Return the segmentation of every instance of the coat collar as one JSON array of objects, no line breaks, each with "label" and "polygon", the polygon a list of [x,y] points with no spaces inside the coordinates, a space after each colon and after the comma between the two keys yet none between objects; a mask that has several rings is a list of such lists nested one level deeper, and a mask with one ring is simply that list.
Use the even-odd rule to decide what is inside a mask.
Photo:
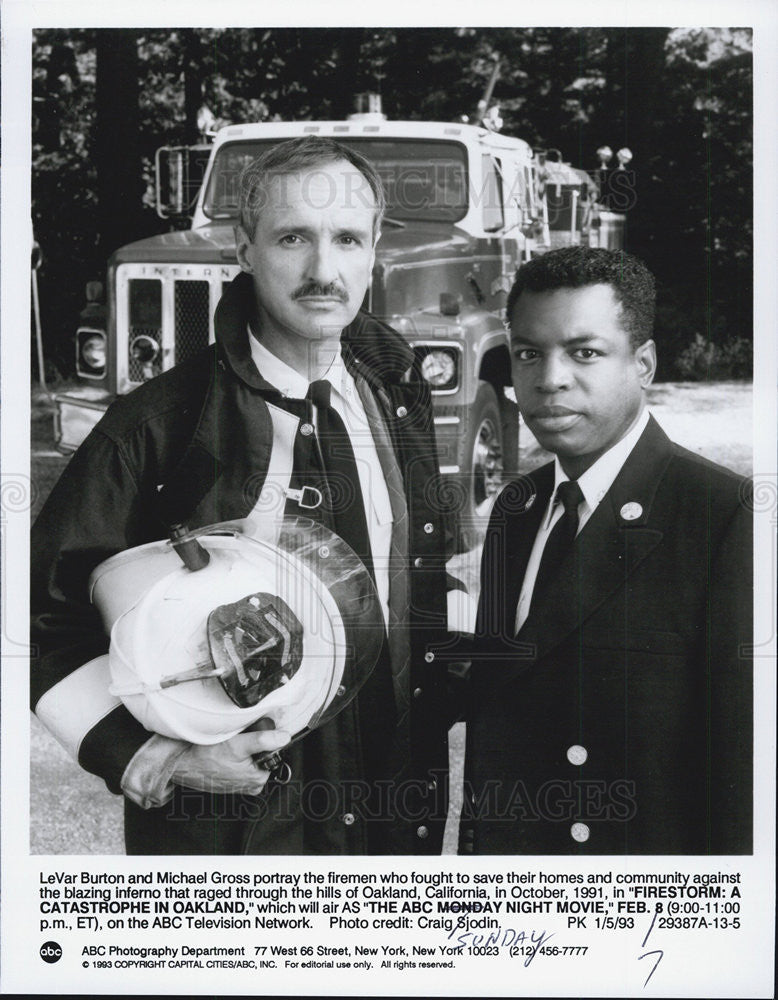
[{"label": "coat collar", "polygon": [[[673,453],[673,445],[652,417],[611,488],[576,540],[575,544],[559,567],[557,575],[546,594],[532,604],[529,615],[517,639],[534,647],[538,658],[542,657],[584,622],[607,599],[662,540],[662,532],[652,527],[651,513],[657,489]],[[537,481],[552,480],[546,491],[546,503],[553,485],[552,465],[538,471]],[[540,493],[536,502],[543,509]],[[531,550],[534,532],[528,544]]]},{"label": "coat collar", "polygon": [[[252,359],[247,329],[254,303],[251,276],[242,272],[226,286],[215,313],[216,348],[215,363],[192,440],[159,498],[163,520],[196,524],[244,518],[252,508],[268,467],[273,443],[272,421],[265,402],[279,402],[280,392],[260,375]],[[381,397],[383,384],[399,381],[413,362],[413,352],[398,333],[366,313],[360,313],[342,335],[344,361],[354,376],[361,376]]]},{"label": "coat collar", "polygon": [[[342,350],[347,365],[353,373],[355,366],[371,384],[400,381],[412,364],[414,356],[411,348],[397,332],[368,313],[360,311],[341,336]],[[241,271],[225,288],[216,310],[215,319],[216,337],[220,358],[244,383],[266,395],[278,395],[276,388],[266,381],[258,371],[252,360],[247,334],[247,326],[254,309],[254,295],[251,276]]]}]

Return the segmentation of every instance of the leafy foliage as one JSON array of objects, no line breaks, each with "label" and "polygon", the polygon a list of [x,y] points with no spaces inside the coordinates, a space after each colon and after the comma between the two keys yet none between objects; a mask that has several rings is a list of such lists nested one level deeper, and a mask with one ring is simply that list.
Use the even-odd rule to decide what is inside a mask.
[{"label": "leafy foliage", "polygon": [[750,341],[739,337],[731,338],[722,345],[714,344],[697,332],[692,343],[683,350],[675,362],[675,370],[682,379],[692,381],[728,380],[735,379],[750,379],[752,371],[752,345]]}]

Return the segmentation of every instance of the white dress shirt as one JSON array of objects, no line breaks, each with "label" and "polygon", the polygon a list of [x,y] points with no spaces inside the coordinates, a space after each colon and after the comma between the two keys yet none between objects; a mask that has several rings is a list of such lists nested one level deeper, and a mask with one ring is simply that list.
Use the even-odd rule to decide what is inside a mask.
[{"label": "white dress shirt", "polygon": [[[610,488],[647,425],[650,413],[645,407],[637,420],[626,434],[577,479],[584,498],[578,508],[579,519],[578,534],[582,530],[589,519]],[[559,459],[555,457],[555,481],[551,499],[537,533],[527,566],[517,608],[515,628],[517,634],[527,619],[544,546],[553,528],[564,512],[562,504],[555,500],[559,484],[570,479],[562,469]]]},{"label": "white dress shirt", "polygon": [[[373,560],[376,587],[386,623],[388,620],[389,576],[389,562],[393,519],[390,498],[375,444],[360,397],[353,378],[346,368],[338,348],[329,367],[320,379],[329,381],[332,387],[331,404],[343,421],[354,451],[365,510]],[[249,341],[252,359],[263,378],[288,398],[305,399],[310,384],[308,379],[274,355],[249,333]]]}]

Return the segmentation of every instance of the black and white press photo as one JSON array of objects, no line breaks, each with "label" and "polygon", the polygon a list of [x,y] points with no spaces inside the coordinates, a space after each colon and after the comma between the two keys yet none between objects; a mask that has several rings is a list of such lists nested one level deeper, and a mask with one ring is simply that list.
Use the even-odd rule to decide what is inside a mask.
[{"label": "black and white press photo", "polygon": [[79,991],[115,989],[117,968],[140,994],[177,973],[185,989],[215,989],[214,969],[229,952],[226,989],[251,993],[246,970],[261,968],[273,992],[308,992],[313,967],[323,992],[408,991],[483,994],[487,969],[498,993],[709,995],[762,995],[771,964],[751,960],[748,987],[733,980],[744,939],[766,956],[772,903],[775,500],[774,288],[764,276],[776,242],[764,169],[776,156],[763,129],[772,100],[764,54],[776,27],[759,2],[717,12],[693,5],[695,25],[553,25],[476,24],[369,26],[344,21],[257,25],[244,8],[228,26],[105,18],[61,17],[12,2],[4,22],[3,150],[3,637],[4,903],[21,895],[19,927],[35,926],[43,959]]},{"label": "black and white press photo", "polygon": [[[750,126],[751,34],[748,30],[591,29],[353,30],[324,39],[314,30],[39,31],[34,66],[33,207],[43,262],[36,272],[41,333],[40,421],[70,461],[35,524],[32,548],[33,697],[38,717],[81,764],[124,798],[126,850],[143,853],[440,853],[447,810],[447,730],[469,715],[462,849],[503,853],[749,853],[751,842],[751,666],[741,651],[750,641],[749,417],[752,338],[750,176],[746,170],[707,220],[699,202],[735,164]],[[381,602],[387,647],[370,653],[368,689],[341,715],[285,753],[280,716],[241,717],[211,731],[169,721],[206,684],[226,706],[225,678],[198,674],[189,648],[174,686],[169,636],[152,631],[138,657],[163,663],[145,680],[125,647],[137,640],[128,613],[145,588],[116,596],[144,560],[157,561],[171,534],[242,519],[269,544],[278,540],[262,527],[283,517],[312,519],[343,537],[367,566]],[[218,662],[235,627],[251,633],[239,654],[276,677],[264,695],[294,676],[286,641],[256,652],[279,628],[237,606],[203,655]],[[669,412],[734,403],[724,441],[710,441],[704,419],[680,442],[705,459],[735,463],[729,474],[681,456],[649,415],[652,393]],[[583,478],[573,563],[558,553],[547,582],[535,578],[562,502],[551,500],[545,456],[556,456],[556,481]],[[82,198],[94,199],[93,246],[77,265],[87,281],[73,281],[73,253],[51,226],[83,227]],[[410,49],[436,66],[421,114],[417,79],[402,69]],[[73,212],[50,218],[45,203],[61,196],[63,164],[73,180]],[[247,74],[261,43],[262,60],[285,69],[261,91]],[[346,432],[354,458],[320,474],[324,452]],[[480,582],[481,612],[471,664],[473,621],[449,623],[447,609],[476,604]],[[337,430],[308,388],[319,380],[340,400]],[[148,93],[171,60],[181,71],[166,78],[166,121]],[[542,78],[574,95],[550,115]],[[285,780],[260,767],[256,754],[279,750]],[[701,128],[694,170],[681,136]],[[397,801],[378,802],[375,782],[396,783]],[[68,336],[54,337],[54,302],[61,322],[71,301]],[[311,78],[280,54],[291,47],[304,56]],[[328,254],[307,235],[328,226]],[[472,579],[489,523],[481,580]],[[548,591],[548,611],[533,599],[533,587]],[[456,68],[461,93],[441,86]],[[604,141],[618,134],[630,140],[614,152]],[[160,577],[184,565],[174,553]],[[114,196],[122,180],[137,198]],[[106,276],[96,261],[113,253]]]}]

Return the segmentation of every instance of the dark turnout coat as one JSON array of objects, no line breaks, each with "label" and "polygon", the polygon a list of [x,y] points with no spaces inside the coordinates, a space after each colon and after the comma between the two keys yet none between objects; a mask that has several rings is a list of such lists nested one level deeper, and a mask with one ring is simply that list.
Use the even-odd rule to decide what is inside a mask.
[{"label": "dark turnout coat", "polygon": [[613,485],[577,537],[553,584],[535,601],[518,636],[513,636],[516,608],[529,555],[553,487],[553,464],[507,486],[497,501],[485,541],[466,757],[466,789],[461,850],[495,854],[688,854],[749,853],[752,849],[752,577],[751,518],[746,484],[739,477],[671,443],[652,418]]},{"label": "dark turnout coat", "polygon": [[[393,509],[408,511],[394,518],[392,550],[403,552],[404,570],[392,581],[390,595],[399,623],[390,636],[394,699],[385,764],[398,797],[383,811],[390,816],[369,846],[359,807],[363,770],[359,738],[359,698],[324,728],[284,751],[294,774],[290,785],[268,787],[262,797],[215,795],[180,788],[167,805],[145,810],[126,799],[126,843],[129,853],[388,853],[440,853],[447,808],[447,727],[444,668],[433,652],[446,638],[445,524],[432,488],[438,473],[429,391],[413,364],[413,352],[397,333],[362,312],[344,334],[344,356],[357,381],[367,386],[383,432],[391,442],[394,470],[387,478]],[[33,705],[48,691],[60,698],[64,716],[82,695],[73,681],[81,665],[107,651],[108,642],[86,592],[88,577],[95,565],[118,551],[167,536],[170,524],[178,521],[194,527],[247,516],[262,488],[274,442],[267,404],[280,398],[252,364],[246,332],[251,290],[248,278],[242,274],[227,288],[216,313],[216,345],[116,401],[68,465],[34,527],[32,542],[33,639],[39,654],[32,662]],[[129,760],[151,735],[120,705],[84,732],[77,752],[81,766],[101,776],[116,793]]]}]

